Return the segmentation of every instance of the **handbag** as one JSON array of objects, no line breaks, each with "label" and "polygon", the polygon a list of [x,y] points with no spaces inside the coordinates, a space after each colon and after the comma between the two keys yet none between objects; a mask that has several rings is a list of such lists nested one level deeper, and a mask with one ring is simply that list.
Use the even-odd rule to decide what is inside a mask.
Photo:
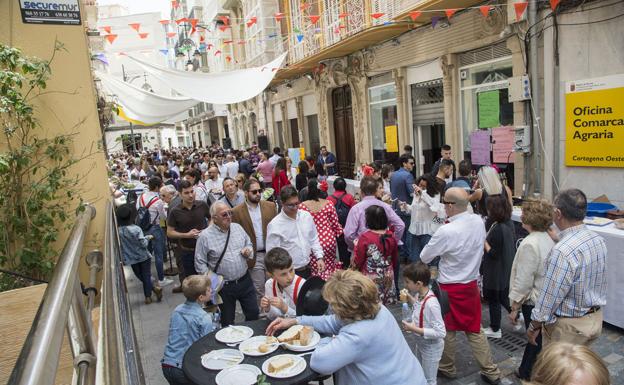
[{"label": "handbag", "polygon": [[216,298],[219,291],[223,288],[225,281],[224,277],[216,272],[217,271],[224,256],[228,246],[230,237],[230,230],[228,230],[226,241],[222,252],[217,262],[213,271],[209,270],[205,273],[210,277],[212,283],[211,288],[212,286],[212,302],[216,304],[218,302]]}]

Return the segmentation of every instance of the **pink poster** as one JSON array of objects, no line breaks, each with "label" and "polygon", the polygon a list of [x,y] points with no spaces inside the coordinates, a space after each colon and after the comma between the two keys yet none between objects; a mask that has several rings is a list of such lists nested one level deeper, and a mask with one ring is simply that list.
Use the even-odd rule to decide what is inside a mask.
[{"label": "pink poster", "polygon": [[488,130],[484,130],[473,131],[470,135],[471,153],[471,161],[473,165],[490,165],[490,134]]},{"label": "pink poster", "polygon": [[492,128],[493,163],[514,163],[514,158],[513,151],[515,139],[515,132],[513,126],[503,126],[505,127]]}]

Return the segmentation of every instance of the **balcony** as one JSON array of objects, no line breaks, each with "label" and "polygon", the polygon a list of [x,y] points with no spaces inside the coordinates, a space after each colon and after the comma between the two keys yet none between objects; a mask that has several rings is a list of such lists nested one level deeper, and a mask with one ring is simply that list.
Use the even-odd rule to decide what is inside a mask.
[{"label": "balcony", "polygon": [[[307,14],[303,16],[299,10],[290,8],[289,33],[278,45],[277,52],[288,52],[288,61],[286,66],[279,70],[273,83],[277,83],[312,71],[321,61],[336,57],[345,56],[367,47],[390,39],[418,26],[430,23],[433,16],[445,16],[443,11],[432,13],[431,10],[460,9],[481,4],[479,0],[325,0],[320,21],[315,24],[311,23]],[[410,20],[410,14],[414,11],[425,12],[414,22]]]}]

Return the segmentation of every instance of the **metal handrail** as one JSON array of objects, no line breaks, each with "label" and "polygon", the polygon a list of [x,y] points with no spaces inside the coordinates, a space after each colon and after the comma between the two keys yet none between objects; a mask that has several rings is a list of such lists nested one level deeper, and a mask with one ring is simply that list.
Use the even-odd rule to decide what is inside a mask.
[{"label": "metal handrail", "polygon": [[97,382],[102,384],[135,385],[145,385],[145,380],[142,367],[128,299],[125,279],[123,271],[121,254],[116,222],[113,210],[113,204],[108,202],[106,212],[106,231],[104,257],[104,275],[102,285],[101,318],[101,342],[103,346],[103,356],[97,364],[102,366],[102,374],[103,378],[99,378]]},{"label": "metal handrail", "polygon": [[78,216],[67,241],[59,258],[51,279],[46,289],[31,328],[12,372],[8,383],[14,385],[52,385],[55,380],[62,344],[65,327],[71,322],[68,328],[72,343],[72,350],[78,359],[76,364],[80,379],[91,377],[94,369],[90,364],[95,356],[94,345],[89,337],[90,333],[83,328],[85,320],[76,319],[84,316],[84,303],[75,290],[79,290],[78,267],[85,237],[91,221],[95,216],[96,212],[93,206],[87,205],[82,213]]}]

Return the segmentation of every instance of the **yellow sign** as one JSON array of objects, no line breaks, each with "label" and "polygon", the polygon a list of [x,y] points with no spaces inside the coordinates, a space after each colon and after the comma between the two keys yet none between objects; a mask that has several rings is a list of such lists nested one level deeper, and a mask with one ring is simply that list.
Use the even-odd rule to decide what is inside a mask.
[{"label": "yellow sign", "polygon": [[567,166],[596,167],[624,167],[624,75],[614,75],[605,77],[575,81],[566,83],[565,107],[566,121],[566,139],[565,162]]},{"label": "yellow sign", "polygon": [[385,128],[386,148],[386,152],[392,153],[393,152],[397,152],[399,151],[398,146],[398,132],[397,127],[396,125],[392,125],[390,126],[386,126]]}]

